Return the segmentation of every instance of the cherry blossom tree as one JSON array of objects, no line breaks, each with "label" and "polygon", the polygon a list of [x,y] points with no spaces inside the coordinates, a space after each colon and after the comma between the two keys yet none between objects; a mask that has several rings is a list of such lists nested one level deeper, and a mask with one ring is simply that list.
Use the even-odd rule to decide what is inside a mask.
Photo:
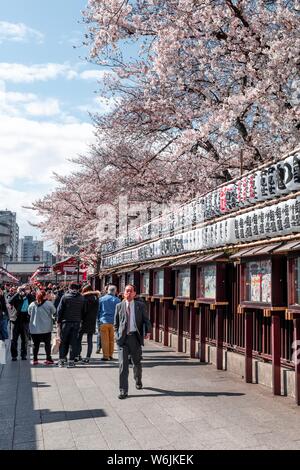
[{"label": "cherry blossom tree", "polygon": [[[90,28],[87,43],[91,45],[91,59],[102,65],[112,67],[115,73],[108,86],[109,91],[122,97],[120,104],[109,120],[100,116],[97,121],[99,132],[108,125],[125,134],[162,141],[164,150],[171,147],[172,154],[182,158],[186,156],[198,169],[199,182],[210,177],[229,179],[239,171],[243,156],[243,169],[292,149],[299,140],[299,100],[297,96],[297,86],[299,82],[299,1],[213,0],[145,0],[135,1],[113,0],[90,0],[84,17]],[[131,48],[139,49],[139,55],[135,60],[128,56],[127,49]]]},{"label": "cherry blossom tree", "polygon": [[56,176],[59,187],[52,193],[32,206],[45,219],[40,225],[46,236],[60,240],[72,233],[85,254],[92,259],[100,241],[94,236],[98,221],[97,208],[103,204],[109,204],[117,208],[119,195],[126,194],[130,201],[158,202],[185,201],[196,195],[234,177],[257,164],[293,149],[299,142],[299,23],[300,7],[297,0],[89,0],[84,16],[87,27],[85,44],[90,47],[90,60],[108,69],[105,85],[107,97],[115,97],[116,108],[108,114],[97,114],[93,117],[97,140],[90,153],[74,160],[77,170],[67,177]]}]

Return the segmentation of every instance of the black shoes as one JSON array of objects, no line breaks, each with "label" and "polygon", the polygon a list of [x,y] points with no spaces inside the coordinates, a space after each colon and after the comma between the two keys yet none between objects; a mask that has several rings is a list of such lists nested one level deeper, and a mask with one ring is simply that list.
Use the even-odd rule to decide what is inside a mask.
[{"label": "black shoes", "polygon": [[12,357],[12,361],[14,362],[17,361],[17,357]]},{"label": "black shoes", "polygon": [[136,385],[136,389],[141,390],[143,387],[142,383],[137,383]]},{"label": "black shoes", "polygon": [[109,359],[107,358],[101,358],[101,361],[109,361]]},{"label": "black shoes", "polygon": [[90,358],[89,360],[89,358],[85,358],[81,360],[81,363],[85,364],[89,363]]},{"label": "black shoes", "polygon": [[27,357],[26,356],[22,356],[21,359],[22,360],[27,360]]},{"label": "black shoes", "polygon": [[110,360],[114,360],[114,357],[110,356],[109,358]]},{"label": "black shoes", "polygon": [[122,391],[121,391],[118,397],[120,399],[125,399],[129,396],[128,395],[126,392]]}]

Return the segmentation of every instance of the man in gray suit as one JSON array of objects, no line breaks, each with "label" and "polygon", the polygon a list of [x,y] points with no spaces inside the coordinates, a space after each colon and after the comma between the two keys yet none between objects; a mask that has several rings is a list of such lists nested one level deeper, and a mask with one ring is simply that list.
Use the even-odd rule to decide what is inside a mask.
[{"label": "man in gray suit", "polygon": [[142,345],[144,345],[144,335],[148,340],[151,324],[146,315],[145,303],[135,300],[136,290],[133,285],[126,285],[124,292],[124,299],[120,304],[116,305],[116,309],[114,321],[114,327],[119,353],[119,385],[120,391],[119,398],[123,399],[128,396],[129,354],[133,365],[134,377],[137,389],[142,389],[142,367],[141,363],[142,349]]}]

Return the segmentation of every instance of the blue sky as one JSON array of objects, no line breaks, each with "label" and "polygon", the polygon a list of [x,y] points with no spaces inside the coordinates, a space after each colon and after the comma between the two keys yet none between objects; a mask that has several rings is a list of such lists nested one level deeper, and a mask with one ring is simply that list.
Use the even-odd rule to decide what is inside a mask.
[{"label": "blue sky", "polygon": [[85,8],[88,0],[11,0],[7,2],[1,2],[0,25],[0,208],[17,211],[22,236],[29,234],[39,236],[38,232],[28,224],[28,220],[36,220],[31,212],[21,209],[22,205],[28,205],[54,188],[52,172],[57,171],[64,174],[70,172],[71,166],[67,159],[85,152],[93,139],[93,130],[87,110],[106,113],[113,105],[102,96],[103,69],[84,60],[89,51],[81,45],[86,28],[82,21],[81,11]]}]

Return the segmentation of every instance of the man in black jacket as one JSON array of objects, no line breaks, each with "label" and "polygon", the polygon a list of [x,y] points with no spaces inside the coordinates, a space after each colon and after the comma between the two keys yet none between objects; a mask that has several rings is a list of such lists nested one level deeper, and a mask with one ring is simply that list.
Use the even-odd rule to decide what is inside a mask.
[{"label": "man in black jacket", "polygon": [[8,312],[5,298],[3,290],[2,290],[0,286],[0,340],[4,340],[2,341],[8,340],[9,336],[8,335],[7,327],[8,317]]},{"label": "man in black jacket", "polygon": [[85,308],[85,302],[84,298],[80,293],[80,287],[78,284],[72,283],[68,292],[62,297],[57,310],[57,317],[58,331],[61,342],[59,352],[59,357],[58,366],[63,368],[70,346],[70,351],[68,367],[74,367],[77,354],[78,337],[81,323]]},{"label": "man in black jacket", "polygon": [[27,353],[29,333],[29,324],[30,318],[28,314],[28,308],[30,304],[34,301],[34,298],[29,287],[25,285],[18,288],[17,293],[10,299],[9,304],[14,307],[17,313],[16,321],[11,321],[11,335],[12,339],[11,344],[11,351],[12,361],[17,361],[18,353],[18,339],[21,335],[21,359],[26,361],[27,357]]}]

